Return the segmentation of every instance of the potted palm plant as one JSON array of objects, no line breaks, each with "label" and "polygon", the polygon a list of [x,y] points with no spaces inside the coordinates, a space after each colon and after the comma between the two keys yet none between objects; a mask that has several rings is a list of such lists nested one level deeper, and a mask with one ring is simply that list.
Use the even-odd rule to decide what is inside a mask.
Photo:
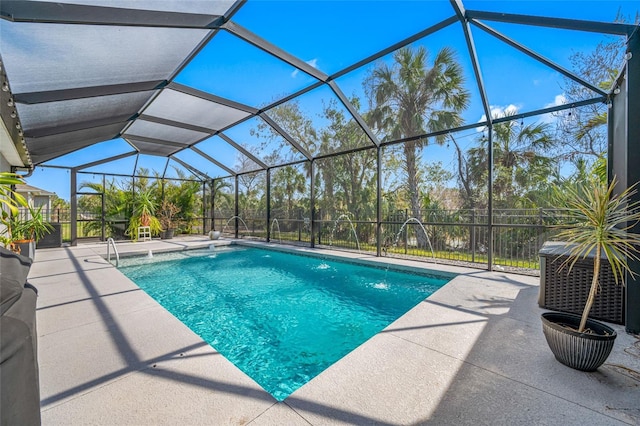
[{"label": "potted palm plant", "polygon": [[593,276],[588,296],[581,316],[573,314],[552,312],[542,313],[543,331],[550,348],[558,361],[572,368],[584,371],[594,371],[605,362],[611,351],[616,337],[616,331],[605,324],[588,317],[598,292],[601,264],[603,260],[609,262],[616,285],[624,282],[625,272],[635,277],[637,272],[630,269],[628,259],[638,260],[640,252],[640,235],[628,231],[640,221],[640,202],[632,202],[630,197],[636,193],[636,184],[615,195],[614,190],[617,183],[615,176],[609,185],[597,178],[589,179],[586,185],[565,189],[566,193],[562,198],[568,208],[569,224],[562,229],[557,237],[565,242],[569,253],[561,268],[567,268],[569,273],[578,260],[593,256]]},{"label": "potted palm plant", "polygon": [[155,216],[156,212],[156,203],[153,197],[153,191],[150,189],[136,193],[133,200],[133,210],[126,233],[135,241],[137,240],[138,230],[141,227],[149,227],[152,235],[157,235],[162,231],[162,227],[158,218]]}]

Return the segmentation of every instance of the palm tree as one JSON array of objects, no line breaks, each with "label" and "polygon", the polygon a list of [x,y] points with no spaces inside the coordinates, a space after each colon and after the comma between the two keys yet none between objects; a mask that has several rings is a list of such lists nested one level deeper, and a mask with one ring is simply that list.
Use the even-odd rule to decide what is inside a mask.
[{"label": "palm tree", "polygon": [[[101,199],[88,195],[82,195],[78,200],[78,206],[83,213],[90,213],[93,218],[102,218],[104,215],[107,235],[117,237],[124,235],[124,229],[122,229],[122,221],[126,220],[127,212],[127,204],[130,200],[131,195],[130,191],[126,191],[118,187],[113,179],[105,182],[105,188],[102,183],[92,182],[84,182],[80,185],[80,189],[90,189],[97,194],[103,194],[105,209],[103,213]],[[96,219],[84,223],[84,232],[88,235],[100,235],[102,228],[102,219]]]},{"label": "palm tree", "polygon": [[[395,52],[393,65],[380,64],[372,72],[368,80],[371,90],[370,96],[374,99],[376,105],[369,118],[373,127],[385,133],[385,140],[396,140],[421,135],[431,131],[455,127],[463,123],[460,113],[468,106],[470,95],[464,87],[463,69],[456,61],[454,50],[447,47],[440,50],[434,58],[432,68],[427,65],[428,51],[422,45],[416,49],[409,47],[401,48]],[[418,157],[421,149],[429,143],[427,137],[405,142],[403,148],[406,183],[412,214],[419,218],[421,203],[419,188]],[[434,139],[439,144],[444,143],[445,137]]]},{"label": "palm tree", "polygon": [[[202,183],[195,180],[186,180],[189,178],[183,170],[175,168],[179,183],[174,182],[170,182],[165,183],[164,194],[164,199],[173,203],[179,210],[176,216],[182,226],[181,232],[191,233],[193,225],[197,223],[196,221],[202,214],[203,201],[200,195],[202,188]],[[161,203],[160,199],[158,205]]]},{"label": "palm tree", "polygon": [[[493,128],[493,168],[494,172],[493,189],[497,208],[511,208],[531,202],[529,198],[535,191],[546,184],[549,177],[553,175],[555,161],[547,155],[556,142],[551,137],[548,124],[538,123],[523,125],[514,121],[510,121],[497,124]],[[488,176],[487,167],[487,138],[483,136],[478,146],[469,150],[469,165],[474,182],[479,188],[484,186]],[[493,118],[502,118],[498,116]]]},{"label": "palm tree", "polygon": [[234,198],[230,192],[224,190],[233,190],[233,185],[226,180],[222,179],[215,179],[213,182],[211,191],[214,196],[215,203],[218,210],[222,210],[225,208],[231,209],[233,205]]},{"label": "palm tree", "polygon": [[[226,179],[214,179],[211,184],[211,197],[213,197],[213,210],[210,214],[211,220],[211,229],[215,230],[216,219],[224,219],[233,215],[234,209],[234,203],[235,197],[229,192],[233,189],[233,185]],[[216,210],[218,214],[216,218]]]},{"label": "palm tree", "polygon": [[287,217],[294,217],[291,216],[294,209],[294,195],[304,193],[306,186],[306,180],[303,174],[294,167],[292,166],[286,166],[277,170],[272,177],[272,183],[274,198],[280,202],[278,207],[285,207],[287,215]]}]

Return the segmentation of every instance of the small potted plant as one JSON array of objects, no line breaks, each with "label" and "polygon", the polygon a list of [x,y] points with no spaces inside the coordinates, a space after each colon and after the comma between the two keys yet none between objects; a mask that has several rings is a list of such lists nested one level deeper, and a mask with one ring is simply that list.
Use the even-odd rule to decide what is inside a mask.
[{"label": "small potted plant", "polygon": [[158,218],[160,223],[162,227],[160,234],[161,239],[169,239],[173,238],[176,226],[175,216],[180,210],[178,206],[171,202],[167,200],[163,200],[158,211]]},{"label": "small potted plant", "polygon": [[53,226],[44,220],[41,207],[36,210],[28,205],[28,210],[24,216],[17,215],[13,215],[9,222],[9,231],[11,238],[11,242],[10,246],[12,250],[16,252],[32,258],[35,256],[35,245],[38,240],[53,230]]},{"label": "small potted plant", "polygon": [[618,194],[613,194],[617,182],[614,177],[609,185],[597,178],[589,179],[586,185],[567,189],[563,199],[569,210],[569,224],[558,234],[558,238],[565,241],[569,253],[567,259],[561,266],[570,270],[578,260],[593,256],[593,276],[588,297],[581,316],[565,313],[549,312],[542,314],[543,330],[546,339],[557,360],[569,367],[584,371],[594,371],[605,362],[611,351],[616,337],[616,331],[605,324],[589,318],[589,314],[599,289],[599,278],[602,260],[609,261],[616,285],[624,282],[626,272],[635,277],[637,272],[630,269],[628,259],[638,260],[640,252],[640,235],[628,231],[640,221],[640,202],[632,202],[630,197],[636,193],[636,183]]},{"label": "small potted plant", "polygon": [[12,190],[12,185],[20,184],[24,184],[24,180],[16,174],[8,172],[0,172],[0,224],[3,226],[0,229],[0,241],[6,248],[12,245],[11,226],[14,219],[19,213],[19,207],[29,207],[26,199],[21,195]]}]

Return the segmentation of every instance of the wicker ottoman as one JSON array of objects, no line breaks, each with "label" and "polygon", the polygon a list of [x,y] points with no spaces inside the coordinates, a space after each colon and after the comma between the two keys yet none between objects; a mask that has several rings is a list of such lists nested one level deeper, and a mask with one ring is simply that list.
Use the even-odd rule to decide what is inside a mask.
[{"label": "wicker ottoman", "polygon": [[[540,278],[540,290],[538,303],[541,308],[557,311],[573,313],[581,315],[587,299],[593,275],[593,255],[586,258],[578,260],[570,273],[567,267],[560,270],[560,267],[567,258],[569,251],[564,242],[545,242],[539,253],[541,273]],[[590,313],[591,318],[614,323],[624,324],[624,289],[622,285],[616,285],[613,276],[610,265],[603,255],[599,279],[600,289]]]}]

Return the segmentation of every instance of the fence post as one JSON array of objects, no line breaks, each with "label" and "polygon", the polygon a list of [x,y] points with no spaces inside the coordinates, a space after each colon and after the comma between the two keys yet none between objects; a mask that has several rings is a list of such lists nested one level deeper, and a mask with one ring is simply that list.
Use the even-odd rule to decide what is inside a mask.
[{"label": "fence post", "polygon": [[70,171],[70,190],[71,188],[70,197],[70,246],[77,246],[77,169],[73,168]]},{"label": "fence post", "polygon": [[202,216],[202,231],[201,235],[206,235],[207,231],[206,229],[207,223],[206,210],[206,181],[202,181],[202,211],[201,209]]},{"label": "fence post", "polygon": [[106,206],[105,197],[105,175],[103,175],[103,182],[102,193],[100,194],[101,198],[101,241],[106,241],[106,219],[105,210]]},{"label": "fence post", "polygon": [[314,177],[315,175],[314,166],[314,162],[310,160],[310,167],[309,171],[310,181],[309,195],[310,199],[309,211],[310,217],[310,247],[314,248],[315,233],[316,227],[315,221],[316,221],[315,191]]},{"label": "fence post", "polygon": [[266,235],[266,241],[269,242],[271,241],[272,216],[271,205],[271,169],[267,167],[266,174],[266,220],[267,224]]},{"label": "fence post", "polygon": [[234,223],[234,236],[237,240],[238,238],[238,233],[239,223],[238,219],[239,211],[239,190],[238,185],[239,181],[239,177],[236,173],[235,180],[235,207],[234,214],[235,218]]},{"label": "fence post", "polygon": [[378,145],[377,149],[376,162],[376,168],[377,166],[376,175],[376,226],[375,230],[376,238],[376,256],[380,257],[382,253],[382,204],[381,200],[382,188],[382,146]]},{"label": "fence post", "polygon": [[540,227],[538,232],[538,236],[537,240],[538,240],[537,250],[538,252],[541,248],[543,243],[543,237],[546,230],[545,231],[544,223],[544,219],[543,208],[539,208],[539,223]]},{"label": "fence post", "polygon": [[[405,255],[408,254],[408,225],[410,224],[406,223],[405,222],[404,235],[404,249]],[[405,219],[403,220],[407,221],[409,217],[408,215],[408,211],[409,210],[405,209],[405,213],[404,215]]]},{"label": "fence post", "polygon": [[318,245],[319,245],[323,244],[321,242],[322,228],[323,224],[322,219],[323,219],[322,215],[322,211],[320,208],[318,211],[319,222],[318,223]]},{"label": "fence post", "polygon": [[471,235],[472,257],[472,262],[475,262],[475,258],[476,238],[476,218],[475,209],[471,209],[472,218]]}]

